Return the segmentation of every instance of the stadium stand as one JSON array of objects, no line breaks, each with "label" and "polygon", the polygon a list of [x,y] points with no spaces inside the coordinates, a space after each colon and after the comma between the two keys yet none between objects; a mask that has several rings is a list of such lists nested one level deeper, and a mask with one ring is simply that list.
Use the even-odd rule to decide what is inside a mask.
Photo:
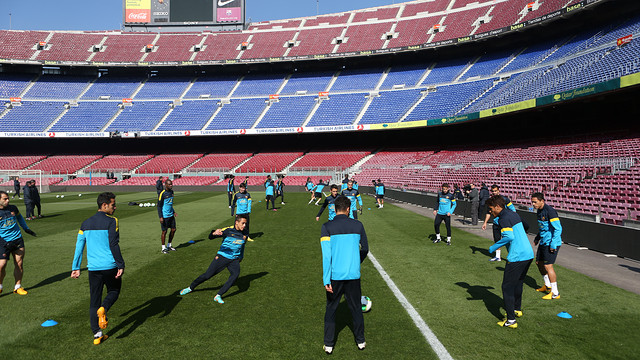
[{"label": "stadium stand", "polygon": [[367,152],[311,152],[306,154],[300,159],[293,164],[290,168],[291,171],[299,171],[311,169],[326,168],[333,168],[342,171],[352,166],[364,157],[370,153]]},{"label": "stadium stand", "polygon": [[134,99],[178,99],[186,89],[192,79],[189,77],[161,77],[155,76],[150,78],[142,87],[139,92],[135,95]]},{"label": "stadium stand", "polygon": [[277,94],[276,93],[282,84],[286,75],[284,74],[261,74],[249,74],[244,77],[232,95],[235,97],[265,95]]},{"label": "stadium stand", "polygon": [[167,112],[169,108],[169,103],[165,101],[141,101],[139,102],[135,102],[130,106],[126,106],[123,110],[111,123],[107,128],[107,131],[133,131],[152,130],[155,126]]},{"label": "stadium stand", "polygon": [[104,177],[79,177],[77,178],[68,180],[57,183],[56,185],[61,186],[103,186],[112,184],[117,180],[113,179],[108,179]]},{"label": "stadium stand", "polygon": [[301,30],[298,34],[297,42],[299,41],[298,45],[293,47],[289,53],[288,56],[292,57],[297,56],[317,54],[324,54],[331,53],[336,45],[334,39],[340,36],[343,30],[342,28],[330,27],[332,28],[321,28],[310,30]]},{"label": "stadium stand", "polygon": [[26,89],[30,82],[30,81],[34,79],[34,75],[22,74],[6,74],[2,73],[4,74],[0,74],[0,98],[19,97],[22,92]]},{"label": "stadium stand", "polygon": [[61,75],[42,75],[25,94],[23,98],[34,99],[65,99],[69,100],[78,98],[81,93],[87,86],[89,82],[93,78],[87,77],[69,77]]},{"label": "stadium stand", "polygon": [[238,77],[234,75],[230,76],[206,76],[197,78],[192,87],[189,89],[184,98],[187,99],[196,99],[201,97],[220,98],[226,98],[229,94],[237,82]]},{"label": "stadium stand", "polygon": [[2,45],[0,48],[0,58],[15,59],[30,59],[36,52],[37,43],[44,42],[49,35],[49,32],[33,31],[0,31],[0,42]]},{"label": "stadium stand", "polygon": [[381,92],[379,97],[374,97],[366,112],[359,122],[359,124],[390,123],[398,122],[401,118],[420,97],[422,92],[419,90],[408,90],[404,91],[397,91]]},{"label": "stadium stand", "polygon": [[[266,107],[265,103],[266,99],[234,99],[228,104],[224,104],[220,110],[207,127],[207,130],[226,129],[239,129],[250,128],[257,120]],[[237,116],[238,112],[244,114],[240,120]]]},{"label": "stadium stand", "polygon": [[262,58],[279,57],[284,56],[285,52],[287,49],[286,43],[292,39],[296,32],[294,31],[278,31],[280,32],[264,33],[258,36],[254,36],[247,46],[248,46],[247,50],[243,51],[241,58]]},{"label": "stadium stand", "polygon": [[304,96],[298,97],[281,97],[278,102],[272,103],[262,120],[256,125],[256,128],[269,128],[292,127],[297,127],[302,125],[311,110],[316,103],[315,101],[316,97]]},{"label": "stadium stand", "polygon": [[92,60],[96,62],[137,62],[141,60],[144,54],[144,48],[153,42],[156,36],[155,34],[149,34],[121,33],[114,32],[112,33],[107,33],[108,36],[99,52],[96,53]]},{"label": "stadium stand", "polygon": [[273,173],[282,171],[303,154],[298,152],[294,153],[260,153],[253,156],[236,171],[238,173]]},{"label": "stadium stand", "polygon": [[388,23],[370,24],[351,26],[348,27],[345,35],[348,39],[345,43],[344,40],[337,51],[341,53],[345,52],[371,50],[372,49],[381,49],[386,39],[385,34],[389,32],[393,23]]},{"label": "stadium stand", "polygon": [[50,156],[35,164],[27,168],[30,170],[41,170],[57,174],[72,174],[86,167],[101,158],[103,155],[56,155],[54,156]]},{"label": "stadium stand", "polygon": [[298,92],[305,92],[308,94],[312,94],[324,91],[326,90],[334,74],[333,70],[323,72],[295,72],[290,78],[282,90],[280,95],[292,95]]},{"label": "stadium stand", "polygon": [[4,155],[0,157],[0,169],[5,170],[18,170],[25,169],[31,165],[43,160],[47,156],[37,155],[28,156],[18,155]]},{"label": "stadium stand", "polygon": [[54,32],[52,37],[48,42],[48,48],[39,52],[35,59],[38,60],[53,60],[76,61],[86,61],[92,53],[93,46],[99,44],[105,35],[100,34],[80,33]]},{"label": "stadium stand", "polygon": [[216,101],[183,101],[182,105],[176,106],[157,129],[158,131],[201,130],[217,109],[218,107]]},{"label": "stadium stand", "polygon": [[[44,177],[42,178],[44,185],[55,185],[59,183],[64,179],[60,177]],[[21,186],[25,186],[27,181],[34,180],[35,180],[37,185],[38,185],[40,180],[39,178],[29,177],[20,177],[20,180]],[[9,187],[13,188],[13,180],[9,181],[7,181],[0,183],[0,187]]]},{"label": "stadium stand", "polygon": [[140,86],[143,79],[142,78],[128,77],[115,77],[107,75],[103,75],[91,84],[88,90],[82,95],[81,100],[88,99],[96,100],[102,97],[109,99],[113,98],[117,100],[125,98],[130,98],[136,89]]},{"label": "stadium stand", "polygon": [[154,62],[157,61],[189,61],[193,54],[192,50],[195,45],[200,43],[202,39],[203,34],[165,34],[159,37],[157,42],[154,45],[154,51],[150,52],[144,61]]},{"label": "stadium stand", "polygon": [[43,132],[64,110],[62,102],[45,102],[23,101],[20,106],[15,106],[0,117],[0,130],[6,131]]},{"label": "stadium stand", "polygon": [[194,61],[207,60],[217,60],[236,59],[240,53],[242,43],[247,42],[250,35],[243,33],[216,33],[212,34],[208,34],[201,51],[197,52]]},{"label": "stadium stand", "polygon": [[211,185],[219,181],[219,176],[182,176],[184,177],[177,178],[172,181],[175,186],[206,186]]},{"label": "stadium stand", "polygon": [[100,173],[105,172],[129,172],[152,158],[154,155],[126,155],[107,155],[96,162],[86,169],[87,170]]},{"label": "stadium stand", "polygon": [[141,174],[157,174],[176,173],[181,171],[192,164],[197,160],[203,156],[203,154],[181,154],[179,155],[167,154],[157,155],[149,161],[145,163],[136,170],[136,173]]},{"label": "stadium stand", "polygon": [[311,119],[307,125],[308,126],[317,126],[344,125],[353,124],[366,101],[365,97],[369,94],[359,93],[354,94],[342,94],[330,95],[328,100],[323,100]]},{"label": "stadium stand", "polygon": [[213,171],[217,170],[219,171],[228,172],[253,155],[250,153],[239,153],[237,154],[208,154],[199,159],[187,169],[190,171],[206,170]]},{"label": "stadium stand", "polygon": [[96,132],[100,131],[115,114],[118,110],[117,104],[113,102],[82,102],[77,106],[73,106],[48,130],[59,132],[66,132],[85,131]]}]

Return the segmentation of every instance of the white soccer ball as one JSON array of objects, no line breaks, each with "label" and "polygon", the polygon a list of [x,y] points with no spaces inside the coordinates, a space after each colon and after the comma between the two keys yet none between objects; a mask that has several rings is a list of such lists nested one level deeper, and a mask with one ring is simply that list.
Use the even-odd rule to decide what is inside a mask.
[{"label": "white soccer ball", "polygon": [[64,195],[62,195],[59,197],[64,198]]},{"label": "white soccer ball", "polygon": [[83,196],[81,195],[83,194],[78,194],[79,197]]},{"label": "white soccer ball", "polygon": [[368,312],[370,311],[372,306],[372,302],[370,298],[367,296],[361,296],[361,300],[362,312]]},{"label": "white soccer ball", "polygon": [[151,203],[151,206],[154,207],[156,206],[156,203]]},{"label": "white soccer ball", "polygon": [[60,195],[56,195],[56,198],[60,198]]},{"label": "white soccer ball", "polygon": [[142,208],[144,205],[145,204],[140,203],[139,206],[140,207]]}]

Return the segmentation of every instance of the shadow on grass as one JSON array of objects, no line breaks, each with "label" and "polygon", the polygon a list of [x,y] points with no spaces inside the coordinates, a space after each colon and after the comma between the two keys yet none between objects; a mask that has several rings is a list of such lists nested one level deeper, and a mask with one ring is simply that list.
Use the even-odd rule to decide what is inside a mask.
[{"label": "shadow on grass", "polygon": [[127,319],[119,324],[108,333],[112,336],[121,330],[126,328],[128,329],[117,338],[124,338],[128,336],[133,332],[148,319],[155,316],[164,317],[170,314],[176,306],[181,300],[178,291],[177,291],[169,295],[156,297],[151,299],[140,305],[135,307],[120,315],[125,316],[131,314]]},{"label": "shadow on grass", "polygon": [[500,312],[503,302],[501,297],[489,291],[494,288],[490,286],[472,285],[465,282],[457,282],[455,284],[467,290],[467,291],[470,296],[466,300],[482,300],[485,306],[489,313],[490,313],[498,319],[502,319],[504,315]]},{"label": "shadow on grass", "polygon": [[474,246],[470,246],[471,251],[472,249],[472,254],[476,254],[476,252],[479,252],[484,255],[488,257],[492,257],[492,253],[490,253],[488,249]]},{"label": "shadow on grass", "polygon": [[196,240],[190,240],[194,242],[193,243],[189,242],[182,243],[177,246],[176,245],[176,249],[185,248],[196,244],[199,242],[204,241],[204,239],[198,239]]},{"label": "shadow on grass", "polygon": [[621,264],[618,266],[624,267],[631,271],[638,272],[640,273],[640,268],[636,267],[634,267],[627,265]]},{"label": "shadow on grass", "polygon": [[42,215],[42,217],[40,218],[35,218],[29,221],[35,221],[43,219],[53,218],[56,217],[64,215],[60,213],[53,213],[55,214]]},{"label": "shadow on grass", "polygon": [[348,341],[354,341],[353,334],[353,326],[352,315],[346,302],[347,301],[341,301],[336,311],[336,332],[335,330],[336,344],[338,341],[339,335],[344,329],[348,327],[351,331],[350,337]]},{"label": "shadow on grass", "polygon": [[[39,283],[24,289],[27,290],[31,290],[58,282],[70,277],[71,273],[71,271],[66,271],[50,277],[39,282]],[[85,268],[80,269],[81,271],[82,272],[87,270],[86,266]]]},{"label": "shadow on grass", "polygon": [[263,234],[264,236],[264,232],[259,232],[255,233],[252,233],[248,236],[253,239],[261,237]]},{"label": "shadow on grass", "polygon": [[[234,296],[247,291],[250,287],[251,282],[264,276],[268,274],[268,272],[260,272],[258,273],[240,276],[233,285],[238,287],[238,290],[235,291],[224,296],[226,298]],[[201,289],[193,291],[205,291],[218,290],[224,285],[220,285],[220,286]]]}]

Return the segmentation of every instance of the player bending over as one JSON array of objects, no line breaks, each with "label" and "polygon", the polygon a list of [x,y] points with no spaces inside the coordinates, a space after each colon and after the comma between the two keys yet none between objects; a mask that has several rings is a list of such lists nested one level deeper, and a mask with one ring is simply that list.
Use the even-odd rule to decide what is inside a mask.
[{"label": "player bending over", "polygon": [[190,286],[180,291],[180,295],[185,295],[193,291],[200,284],[227,268],[230,272],[230,276],[214,297],[214,301],[220,304],[225,304],[221,296],[225,294],[238,278],[240,271],[240,263],[243,258],[246,241],[250,238],[243,234],[247,221],[245,214],[240,214],[236,216],[234,227],[229,227],[221,229],[217,229],[209,235],[209,240],[218,237],[224,237],[221,246],[206,272],[195,279]]},{"label": "player bending over", "polygon": [[487,200],[487,205],[494,217],[499,218],[498,225],[500,229],[501,237],[497,242],[490,247],[489,251],[493,252],[503,246],[506,246],[508,251],[507,263],[504,269],[502,288],[504,304],[507,313],[505,319],[497,323],[500,326],[517,329],[516,316],[520,318],[523,314],[521,304],[522,299],[523,283],[533,258],[533,251],[520,217],[516,212],[506,209],[506,204],[504,198],[500,196],[494,196]]}]

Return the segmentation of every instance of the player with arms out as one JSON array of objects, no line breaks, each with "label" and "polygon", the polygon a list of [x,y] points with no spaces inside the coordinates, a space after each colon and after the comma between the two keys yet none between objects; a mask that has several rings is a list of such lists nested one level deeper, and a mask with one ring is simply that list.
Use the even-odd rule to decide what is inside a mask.
[{"label": "player with arms out", "polygon": [[328,207],[329,211],[328,220],[333,220],[336,215],[335,205],[335,201],[338,196],[338,185],[333,184],[330,188],[331,189],[331,193],[325,200],[316,217],[316,221],[319,221],[322,214],[324,210]]},{"label": "player with arms out", "polygon": [[[176,230],[176,219],[177,215],[173,207],[174,195],[172,181],[167,179],[165,182],[165,189],[159,195],[157,207],[162,232],[161,235],[162,253],[166,255],[170,251],[176,251],[176,249],[172,247],[172,243]],[[165,245],[167,230],[170,231],[167,245]]]},{"label": "player with arms out", "polygon": [[550,205],[546,204],[543,193],[535,193],[531,195],[532,206],[537,210],[537,215],[539,232],[534,241],[535,244],[538,245],[536,259],[536,263],[541,275],[543,276],[545,285],[536,291],[548,293],[541,299],[550,300],[561,299],[557,285],[557,277],[553,265],[555,262],[560,248],[562,244],[561,236],[562,232],[562,227],[557,212]]},{"label": "player with arms out", "polygon": [[512,328],[517,328],[516,317],[520,317],[523,315],[521,303],[522,299],[523,284],[534,255],[532,248],[520,217],[516,212],[506,209],[506,204],[504,198],[500,196],[494,196],[487,200],[487,205],[495,218],[499,218],[498,225],[500,229],[501,237],[497,242],[490,247],[489,251],[493,252],[503,246],[505,246],[509,252],[504,270],[502,286],[504,305],[507,313],[505,319],[497,323],[500,326]]},{"label": "player with arms out", "polygon": [[[76,247],[72,267],[71,277],[75,279],[79,278],[83,254],[85,246],[87,250],[87,262],[90,291],[90,326],[94,335],[93,340],[94,345],[98,345],[109,337],[102,332],[108,325],[107,313],[119,297],[125,265],[119,246],[119,221],[113,215],[116,209],[115,195],[110,192],[104,192],[97,197],[98,212],[83,222],[77,236]],[[102,299],[103,289],[106,285],[107,295]]]},{"label": "player with arms out", "polygon": [[348,217],[351,205],[351,201],[344,196],[340,196],[334,201],[337,215],[333,220],[323,224],[321,231],[321,243],[323,270],[323,282],[326,292],[326,308],[324,322],[324,351],[328,354],[332,354],[336,339],[335,329],[336,325],[336,312],[343,294],[351,313],[353,324],[352,330],[359,350],[364,350],[366,345],[364,333],[364,319],[361,304],[361,298],[360,267],[369,252],[368,240],[362,223]]},{"label": "player with arms out", "polygon": [[[491,197],[497,196],[502,197],[506,205],[506,209],[516,212],[516,209],[509,198],[505,196],[500,194],[500,189],[498,185],[495,184],[491,186]],[[501,237],[500,229],[498,225],[499,219],[494,217],[493,224],[493,239],[496,243]],[[482,230],[486,230],[488,222],[492,214],[490,210],[487,205],[487,211],[484,222],[482,226]],[[501,251],[499,248],[496,252],[495,256],[488,261],[501,261]],[[525,228],[529,228],[526,225]]]},{"label": "player with arms out", "polygon": [[447,231],[447,239],[446,241],[447,245],[451,245],[451,216],[457,205],[455,195],[449,192],[449,185],[445,183],[441,185],[441,190],[437,195],[437,199],[436,208],[438,209],[433,211],[435,218],[434,224],[436,239],[432,242],[437,243],[441,241],[440,230],[440,225],[444,220]]},{"label": "player with arms out", "polygon": [[324,188],[326,185],[321,178],[318,183],[312,189],[313,195],[311,199],[308,204],[312,204],[310,203],[315,199],[317,199],[315,205],[320,205],[318,204],[322,198],[322,192]]},{"label": "player with arms out", "polygon": [[311,198],[309,204],[313,201],[314,197],[314,193],[313,189],[315,185],[313,183],[310,177],[308,177],[305,184],[305,190],[311,194]]},{"label": "player with arms out", "polygon": [[6,274],[6,265],[12,254],[14,259],[14,274],[15,280],[14,293],[21,295],[27,295],[27,291],[22,286],[23,270],[23,261],[25,253],[25,246],[20,227],[27,233],[33,236],[37,234],[28,227],[25,220],[16,206],[10,204],[9,195],[4,191],[0,191],[0,294],[3,290],[3,281]]},{"label": "player with arms out", "polygon": [[213,239],[219,237],[224,237],[221,246],[206,272],[201,275],[192,282],[190,286],[180,291],[180,295],[185,295],[190,293],[199,285],[220,272],[226,268],[229,270],[230,276],[214,297],[214,301],[220,304],[224,304],[222,297],[236,281],[240,273],[240,263],[244,256],[245,245],[247,240],[251,241],[248,236],[243,233],[247,222],[244,214],[236,215],[234,226],[216,230],[211,232],[208,239]]}]

